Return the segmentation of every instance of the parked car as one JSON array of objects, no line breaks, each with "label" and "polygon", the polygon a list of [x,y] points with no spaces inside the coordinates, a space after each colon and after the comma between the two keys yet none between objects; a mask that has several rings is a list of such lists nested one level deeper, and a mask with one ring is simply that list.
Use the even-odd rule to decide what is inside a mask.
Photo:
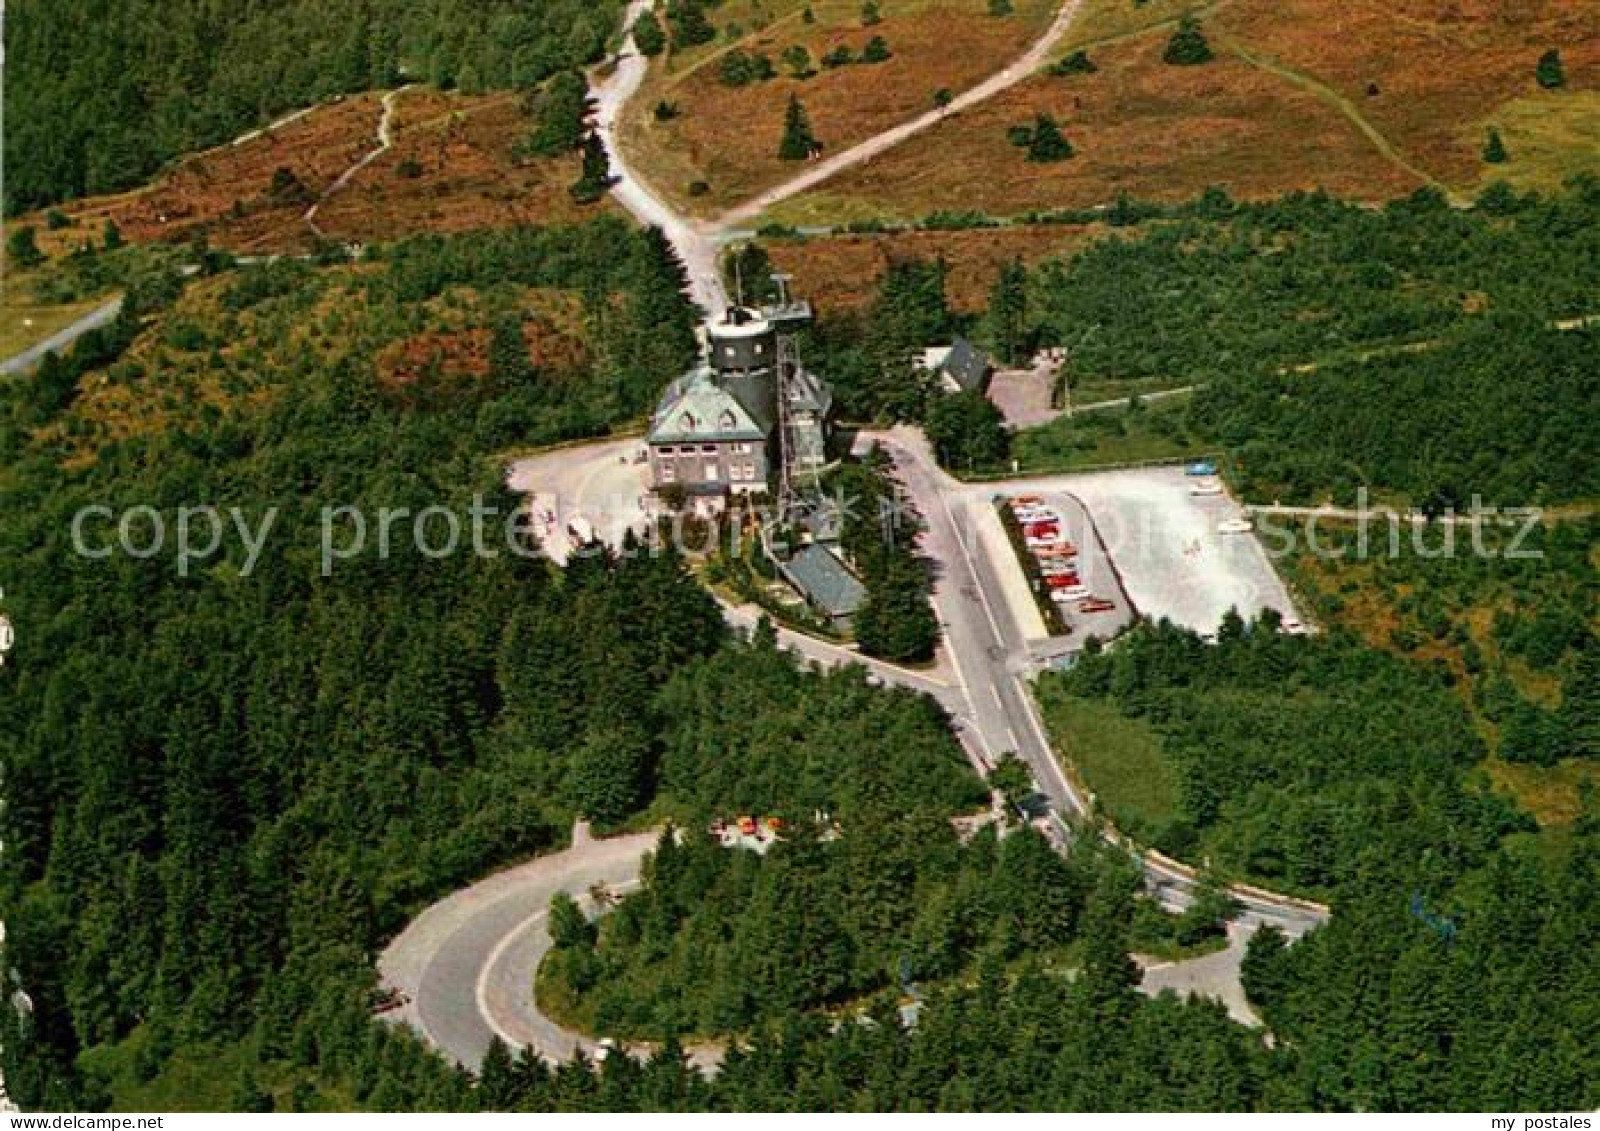
[{"label": "parked car", "polygon": [[[1078,573],[1068,573],[1054,576],[1048,576],[1044,578],[1045,584],[1053,590],[1080,587],[1082,583]],[[1084,595],[1089,595],[1086,590]]]},{"label": "parked car", "polygon": [[1091,596],[1079,602],[1078,611],[1084,614],[1091,614],[1112,611],[1117,607],[1113,601],[1098,597]]},{"label": "parked car", "polygon": [[1052,599],[1059,603],[1068,603],[1080,600],[1091,595],[1091,591],[1085,586],[1080,584],[1069,587],[1055,590],[1051,595]]},{"label": "parked car", "polygon": [[1059,539],[1047,547],[1039,549],[1036,555],[1041,559],[1050,558],[1076,558],[1078,554],[1078,549],[1073,543],[1065,539]]},{"label": "parked car", "polygon": [[1217,496],[1223,493],[1222,483],[1215,478],[1198,478],[1190,485],[1190,494],[1196,496]]},{"label": "parked car", "polygon": [[1185,469],[1185,475],[1193,477],[1205,477],[1214,476],[1217,471],[1217,466],[1214,460],[1207,459],[1190,462]]},{"label": "parked car", "polygon": [[1219,534],[1228,535],[1247,534],[1253,530],[1253,522],[1248,518],[1233,518],[1220,521],[1217,525],[1216,529]]}]

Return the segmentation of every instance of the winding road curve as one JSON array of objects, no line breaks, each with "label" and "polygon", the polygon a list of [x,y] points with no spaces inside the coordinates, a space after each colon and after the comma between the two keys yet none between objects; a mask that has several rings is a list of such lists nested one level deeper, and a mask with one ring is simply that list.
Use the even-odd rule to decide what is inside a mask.
[{"label": "winding road curve", "polygon": [[[390,1016],[411,1024],[458,1063],[475,1068],[493,1036],[557,1062],[595,1045],[542,1015],[533,999],[533,973],[551,945],[544,917],[554,892],[582,893],[598,881],[616,892],[637,883],[642,858],[655,841],[651,834],[600,841],[575,836],[573,847],[487,878],[425,910],[385,951],[378,963],[384,982],[404,994],[407,1003]],[[1027,668],[1017,659],[1025,650],[986,555],[974,552],[961,532],[974,529],[953,507],[963,488],[938,468],[920,435],[903,429],[870,437],[884,444],[929,527],[926,547],[943,568],[935,597],[955,681],[866,660],[865,666],[884,682],[930,694],[946,708],[969,755],[988,761],[1014,750],[1029,763],[1063,833],[1069,829],[1065,817],[1083,818],[1090,807],[1054,757],[1027,684]],[[1066,0],[1048,32],[1008,68],[959,96],[946,111],[923,115],[837,155],[706,225],[678,215],[627,163],[615,132],[622,110],[643,80],[649,61],[636,51],[630,32],[608,72],[597,69],[590,78],[596,104],[595,129],[609,152],[617,201],[641,222],[661,229],[684,262],[693,299],[708,314],[728,303],[716,262],[719,231],[755,217],[768,207],[892,147],[943,118],[1011,87],[1038,68],[1069,28],[1084,0]],[[1233,947],[1201,969],[1183,963],[1158,968],[1146,977],[1146,987],[1211,992],[1237,991],[1235,974],[1244,934],[1270,922],[1296,937],[1327,918],[1325,907],[1243,886],[1233,891],[1243,908]],[[1162,904],[1178,909],[1190,903],[1197,880],[1193,870],[1152,853],[1143,854],[1147,885]],[[807,659],[823,665],[864,662],[858,653],[786,631],[779,639]],[[725,607],[730,624],[748,629],[755,612]],[[634,0],[625,16],[629,28],[650,0]]]},{"label": "winding road curve", "polygon": [[383,983],[404,995],[405,1004],[388,1016],[412,1025],[431,1043],[460,1064],[475,1070],[495,1035],[512,1048],[531,1046],[552,1060],[568,1060],[577,1049],[594,1052],[595,1043],[561,1028],[538,1011],[533,1000],[533,973],[551,944],[545,921],[551,898],[560,891],[580,898],[596,884],[622,891],[637,883],[642,859],[657,841],[653,832],[602,840],[590,839],[580,824],[568,849],[491,875],[429,907],[389,944],[377,962]]}]

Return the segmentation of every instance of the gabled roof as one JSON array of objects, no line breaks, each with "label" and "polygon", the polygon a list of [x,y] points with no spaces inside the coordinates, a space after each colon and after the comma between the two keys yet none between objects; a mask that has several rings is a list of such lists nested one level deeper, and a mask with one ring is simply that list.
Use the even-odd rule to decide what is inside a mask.
[{"label": "gabled roof", "polygon": [[832,392],[828,385],[816,375],[802,368],[797,368],[792,375],[788,386],[790,391],[789,407],[793,410],[808,411],[824,416],[828,415],[832,405]]},{"label": "gabled roof", "polygon": [[747,404],[719,382],[710,368],[702,366],[674,380],[663,393],[653,418],[649,438],[651,443],[696,442],[718,440],[765,440],[772,424],[759,409]]},{"label": "gabled roof", "polygon": [[822,545],[812,544],[802,548],[786,563],[781,566],[783,573],[810,601],[826,610],[831,616],[848,616],[859,610],[865,598],[865,588],[832,551]]},{"label": "gabled roof", "polygon": [[985,354],[965,338],[957,337],[936,367],[936,371],[949,375],[964,391],[975,391],[980,389],[989,369],[989,360]]}]

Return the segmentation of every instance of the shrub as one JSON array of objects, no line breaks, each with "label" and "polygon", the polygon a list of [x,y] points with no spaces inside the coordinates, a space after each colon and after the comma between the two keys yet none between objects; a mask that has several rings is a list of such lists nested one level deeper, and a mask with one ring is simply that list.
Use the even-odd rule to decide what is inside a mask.
[{"label": "shrub", "polygon": [[1169,42],[1163,57],[1165,62],[1172,65],[1198,65],[1212,61],[1214,55],[1197,21],[1191,16],[1185,16],[1181,21],[1179,27]]},{"label": "shrub", "polygon": [[1558,89],[1564,86],[1566,82],[1564,68],[1559,50],[1552,48],[1541,56],[1536,69],[1536,78],[1541,87],[1547,89]]}]

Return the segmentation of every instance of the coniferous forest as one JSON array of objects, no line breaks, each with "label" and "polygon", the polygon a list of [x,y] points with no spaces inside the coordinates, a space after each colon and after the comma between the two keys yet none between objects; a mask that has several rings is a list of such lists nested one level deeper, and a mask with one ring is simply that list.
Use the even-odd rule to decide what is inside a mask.
[{"label": "coniferous forest", "polygon": [[[327,559],[328,507],[517,511],[506,464],[531,449],[633,431],[699,350],[684,269],[661,233],[606,215],[585,224],[417,236],[365,252],[245,264],[216,249],[84,245],[50,259],[25,235],[34,286],[57,303],[121,292],[121,314],[0,389],[0,584],[18,636],[1,669],[0,1070],[20,1106],[58,1111],[173,1106],[246,1110],[1592,1110],[1600,1106],[1600,797],[1580,788],[1560,821],[1527,811],[1497,774],[1588,773],[1600,749],[1595,520],[1568,513],[1537,537],[1539,565],[1397,556],[1357,573],[1302,559],[1287,567],[1316,635],[1229,615],[1213,638],[1150,622],[1035,685],[1046,721],[1124,743],[1160,771],[1161,804],[1097,812],[1143,843],[1203,866],[1198,911],[1161,912],[1132,859],[1083,827],[1060,846],[1024,819],[1001,770],[981,780],[939,703],[851,668],[822,671],[781,648],[769,621],[735,634],[683,555],[632,540],[554,565],[522,531],[437,559],[408,537]],[[1372,209],[1309,193],[1245,205],[1218,191],[1144,214],[1126,199],[1089,219],[1103,228],[1072,257],[1004,268],[986,317],[954,313],[942,260],[895,259],[863,315],[823,319],[804,344],[852,420],[921,422],[950,469],[992,471],[1020,447],[977,393],[943,400],[911,360],[929,342],[971,332],[1013,362],[1040,346],[1067,347],[1071,377],[1104,388],[1194,385],[1175,413],[1220,453],[1231,487],[1254,499],[1349,501],[1358,487],[1429,512],[1470,500],[1586,506],[1600,493],[1596,404],[1600,184],[1581,180],[1543,199],[1495,186],[1464,208],[1430,190]],[[320,100],[412,80],[465,91],[527,88],[601,58],[621,19],[621,0],[16,1],[7,10],[6,214],[138,185],[175,159]],[[376,956],[424,907],[499,868],[564,848],[580,815],[604,832],[664,828],[638,890],[592,921],[569,899],[550,908],[553,951],[530,979],[551,1014],[585,1031],[654,1043],[654,1055],[549,1065],[496,1044],[471,1074],[380,1013]],[[941,640],[930,564],[882,457],[833,468],[829,483],[869,505],[846,517],[841,543],[867,589],[855,633],[865,654],[921,665]],[[1262,1028],[1241,1026],[1216,1001],[1143,996],[1133,952],[1193,955],[1223,944],[1233,881],[1325,901],[1332,918],[1300,940],[1263,928],[1243,958],[1243,985]],[[258,549],[228,532],[202,558],[75,551],[75,520],[93,506],[101,542],[127,517],[137,542],[201,502],[264,534]],[[763,854],[718,844],[707,830],[742,813],[778,819],[786,833]],[[703,0],[670,0],[660,14],[676,48],[716,40]],[[576,79],[553,84],[568,132],[582,112]],[[720,1072],[694,1068],[689,1049],[722,1048]],[[766,276],[765,252],[745,249],[744,279]]]},{"label": "coniferous forest", "polygon": [[10,214],[71,198],[134,187],[177,156],[220,144],[289,111],[330,98],[414,80],[470,92],[531,86],[559,71],[597,61],[621,16],[618,0],[540,0],[536,10],[516,0],[272,0],[247,6],[191,0],[92,0],[72,4],[25,0],[7,6],[5,213]]}]

